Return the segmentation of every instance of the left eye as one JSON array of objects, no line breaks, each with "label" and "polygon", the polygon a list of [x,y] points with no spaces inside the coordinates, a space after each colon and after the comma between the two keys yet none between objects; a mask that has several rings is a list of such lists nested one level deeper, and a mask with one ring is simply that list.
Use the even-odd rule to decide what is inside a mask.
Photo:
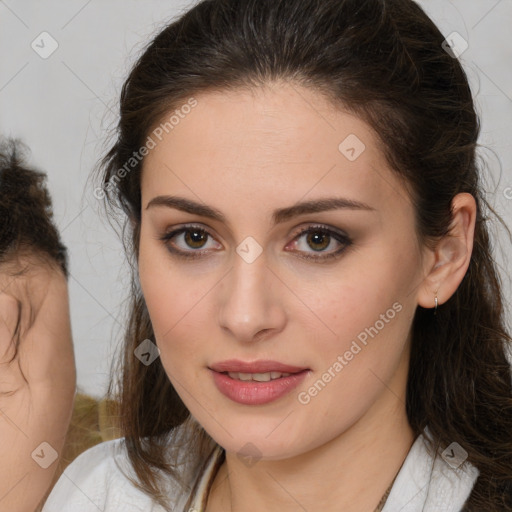
[{"label": "left eye", "polygon": [[293,240],[294,249],[307,254],[303,257],[314,259],[323,259],[339,255],[343,250],[351,244],[349,237],[344,234],[322,226],[314,226],[302,230]]}]

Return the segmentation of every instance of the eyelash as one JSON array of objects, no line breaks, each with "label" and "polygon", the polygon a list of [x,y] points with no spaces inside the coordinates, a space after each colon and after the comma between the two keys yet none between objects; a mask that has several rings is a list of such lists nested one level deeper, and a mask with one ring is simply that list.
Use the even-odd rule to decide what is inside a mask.
[{"label": "eyelash", "polygon": [[[327,235],[344,246],[339,249],[321,256],[301,255],[301,258],[317,262],[321,262],[339,257],[352,243],[352,240],[345,234],[323,225],[312,225],[301,229],[298,233],[294,235],[292,242],[301,238],[304,234],[319,233]],[[171,246],[169,242],[178,235],[195,230],[212,238],[213,237],[207,230],[200,226],[196,225],[188,225],[166,233],[159,238],[170,252],[178,257],[190,259],[203,257],[203,254],[209,250],[203,251],[198,250],[184,251]]]}]

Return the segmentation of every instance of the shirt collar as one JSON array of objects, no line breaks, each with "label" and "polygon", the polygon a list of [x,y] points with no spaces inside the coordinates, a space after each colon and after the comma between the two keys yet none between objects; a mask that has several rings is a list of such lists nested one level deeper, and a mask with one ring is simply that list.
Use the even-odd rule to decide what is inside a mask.
[{"label": "shirt collar", "polygon": [[[462,508],[470,493],[479,474],[478,469],[468,462],[462,461],[464,451],[457,443],[453,443],[445,450],[432,455],[426,440],[430,435],[427,427],[422,435],[417,437],[410,450],[395,480],[382,512],[459,512]],[[224,450],[218,445],[212,454],[202,475],[192,502],[190,512],[204,512],[207,490],[218,469],[218,462]]]},{"label": "shirt collar", "polygon": [[411,448],[396,478],[382,512],[460,512],[470,494],[479,473],[478,469],[467,461],[463,462],[467,454],[459,444],[453,443],[443,451],[439,450],[434,454],[430,451],[426,438],[430,439],[428,426],[422,435],[418,436]]}]

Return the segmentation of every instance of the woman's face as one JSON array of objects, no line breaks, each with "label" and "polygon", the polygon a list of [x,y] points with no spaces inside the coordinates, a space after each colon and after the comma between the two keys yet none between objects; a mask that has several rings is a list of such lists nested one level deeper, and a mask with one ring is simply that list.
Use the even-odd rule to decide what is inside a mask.
[{"label": "woman's face", "polygon": [[[318,92],[283,83],[251,91],[211,92],[196,96],[197,104],[158,137],[145,159],[142,180],[142,217],[139,260],[140,280],[160,352],[161,361],[175,389],[198,422],[227,451],[251,450],[271,460],[290,457],[327,443],[357,424],[375,424],[392,415],[404,414],[410,329],[425,265],[414,229],[414,212],[407,193],[388,166],[371,129],[358,118],[335,109]],[[232,360],[263,365],[243,368],[234,366]]]}]

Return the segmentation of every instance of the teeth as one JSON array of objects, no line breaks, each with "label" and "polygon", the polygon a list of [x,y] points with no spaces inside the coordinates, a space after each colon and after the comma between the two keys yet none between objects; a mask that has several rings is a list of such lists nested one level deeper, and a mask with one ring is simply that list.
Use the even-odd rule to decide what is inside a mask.
[{"label": "teeth", "polygon": [[291,375],[290,373],[273,372],[261,373],[248,373],[228,372],[229,376],[234,379],[244,381],[251,381],[266,382]]}]

